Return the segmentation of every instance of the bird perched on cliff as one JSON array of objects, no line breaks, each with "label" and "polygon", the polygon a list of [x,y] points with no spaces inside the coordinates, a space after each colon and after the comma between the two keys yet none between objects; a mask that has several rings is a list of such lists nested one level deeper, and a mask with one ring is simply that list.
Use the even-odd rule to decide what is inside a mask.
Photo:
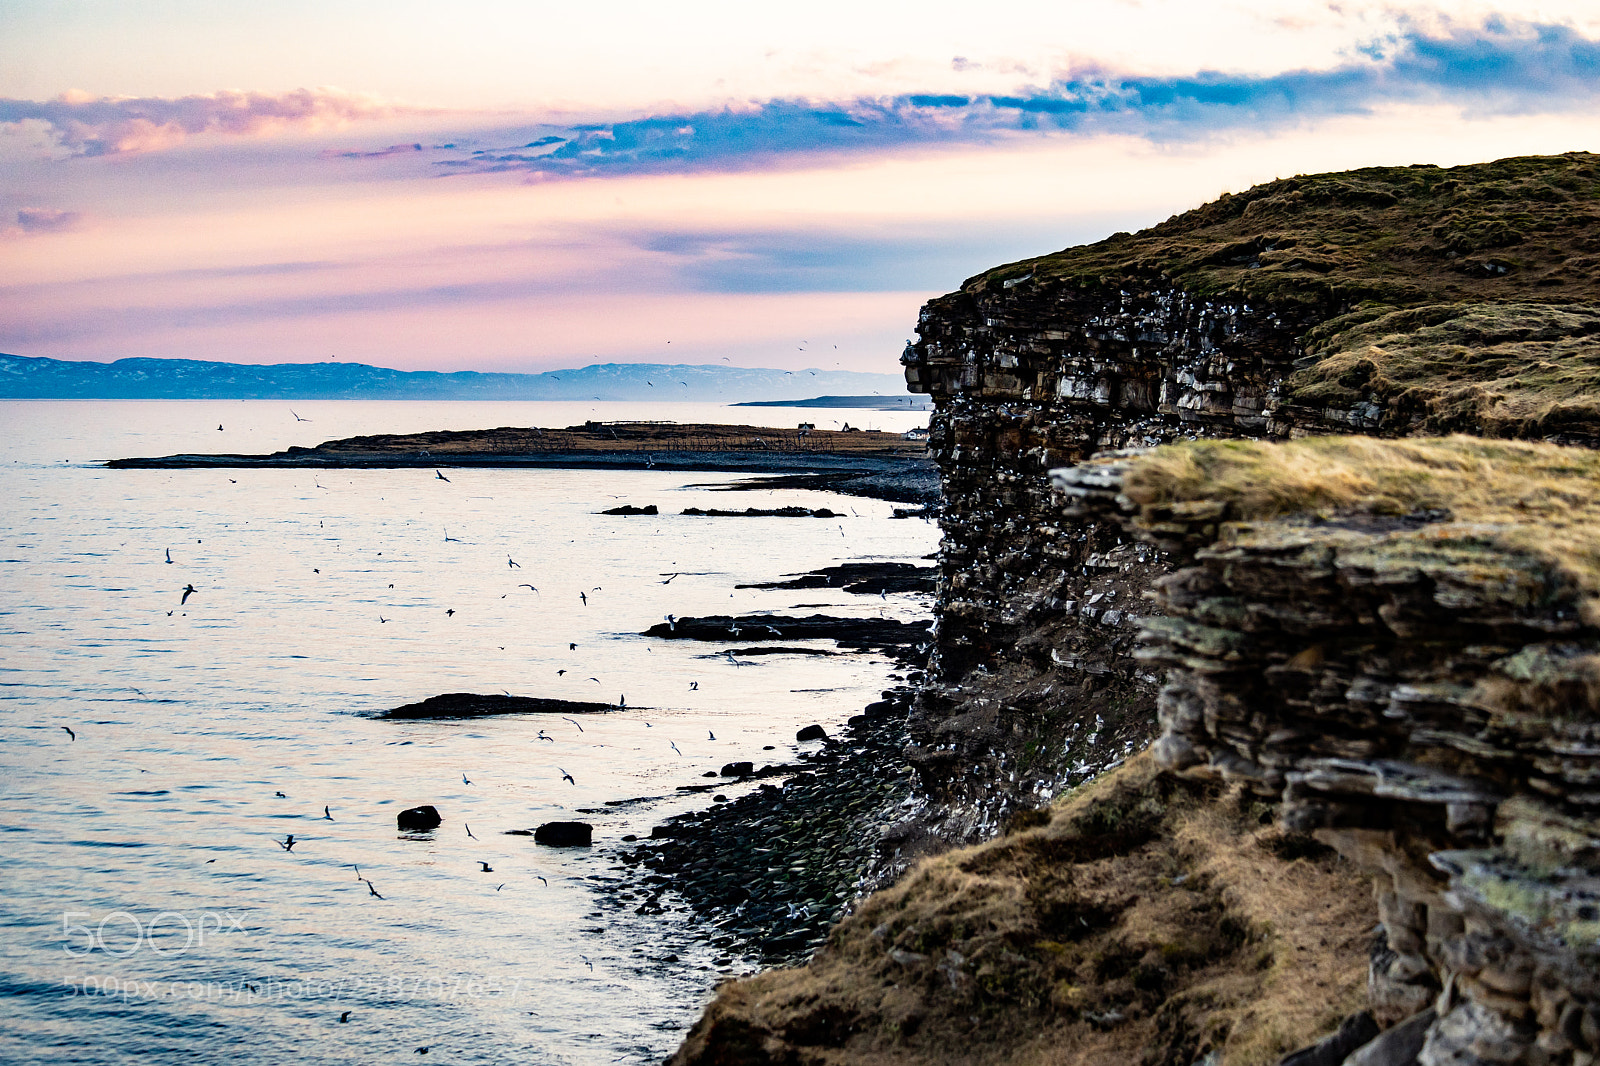
[{"label": "bird perched on cliff", "polygon": [[189,596],[199,591],[189,582],[182,591],[182,596],[180,600],[180,606],[184,606]]},{"label": "bird perched on cliff", "polygon": [[436,469],[435,473],[437,479],[449,483],[450,479],[444,476],[440,471]]}]

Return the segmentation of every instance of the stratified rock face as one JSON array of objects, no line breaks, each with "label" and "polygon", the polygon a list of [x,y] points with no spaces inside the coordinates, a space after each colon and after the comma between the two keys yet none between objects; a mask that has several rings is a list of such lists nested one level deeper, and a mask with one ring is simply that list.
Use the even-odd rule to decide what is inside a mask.
[{"label": "stratified rock face", "polygon": [[973,841],[991,834],[1015,807],[1034,807],[1150,738],[1157,678],[1129,657],[1141,595],[1167,568],[1158,551],[1134,542],[1116,525],[1091,518],[1064,523],[1045,471],[1104,450],[1198,436],[1256,436],[1287,431],[1270,418],[1270,401],[1302,352],[1296,340],[1323,312],[1303,307],[1284,313],[1238,301],[1201,299],[1174,288],[1099,288],[1024,282],[986,282],[929,303],[904,358],[909,388],[935,397],[929,444],[944,482],[936,666],[946,685],[926,692],[913,719],[912,759],[930,803],[917,830],[903,831],[909,848],[931,823],[940,841]]},{"label": "stratified rock face", "polygon": [[[1277,801],[1284,829],[1311,832],[1373,876],[1382,937],[1375,945],[1368,982],[1372,1013],[1385,1028],[1426,1011],[1423,1066],[1487,1063],[1594,1063],[1600,1053],[1600,614],[1595,609],[1596,536],[1585,515],[1563,524],[1548,481],[1528,488],[1493,471],[1489,446],[1484,449],[1484,480],[1505,487],[1509,512],[1530,501],[1526,524],[1485,517],[1481,502],[1458,518],[1442,507],[1390,515],[1283,507],[1284,517],[1252,519],[1235,500],[1129,489],[1146,457],[1111,458],[1055,474],[1075,514],[1122,520],[1131,532],[1172,552],[1179,568],[1155,584],[1162,615],[1144,621],[1138,657],[1166,672],[1155,758],[1170,769],[1222,777]],[[1565,493],[1585,504],[1600,486],[1592,453],[1573,452]],[[1450,464],[1469,446],[1456,441],[1420,442],[1411,454]],[[1525,450],[1550,470],[1562,467],[1560,449]],[[1302,454],[1295,477],[1317,456]],[[1225,458],[1205,470],[1216,478]]]}]

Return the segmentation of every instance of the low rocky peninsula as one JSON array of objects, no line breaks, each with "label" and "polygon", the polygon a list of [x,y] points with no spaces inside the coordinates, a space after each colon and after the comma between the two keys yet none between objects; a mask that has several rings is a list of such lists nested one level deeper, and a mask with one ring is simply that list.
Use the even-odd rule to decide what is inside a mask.
[{"label": "low rocky peninsula", "polygon": [[1577,152],[1448,168],[1422,165],[1296,176],[1232,194],[1143,231],[988,270],[925,306],[903,360],[910,389],[934,399],[929,448],[941,474],[941,544],[931,660],[904,722],[909,783],[863,885],[893,883],[856,901],[805,965],[726,983],[671,1061],[676,1064],[1137,1063],[1141,1066],[1591,1066],[1600,1061],[1600,360],[1600,156]]},{"label": "low rocky peninsula", "polygon": [[105,464],[111,468],[162,469],[282,467],[303,468],[476,468],[653,469],[689,472],[736,472],[766,475],[750,487],[824,489],[853,495],[924,504],[938,499],[938,480],[924,440],[873,430],[774,429],[769,427],[659,422],[592,422],[564,428],[508,427],[482,430],[358,436],[267,454],[186,454],[112,459]]}]

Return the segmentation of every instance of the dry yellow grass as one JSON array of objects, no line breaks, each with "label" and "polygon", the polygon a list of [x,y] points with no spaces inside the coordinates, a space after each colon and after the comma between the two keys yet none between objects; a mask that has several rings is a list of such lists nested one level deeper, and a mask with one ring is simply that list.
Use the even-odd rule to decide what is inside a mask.
[{"label": "dry yellow grass", "polygon": [[1122,493],[1148,517],[1177,505],[1204,501],[1222,507],[1221,520],[1251,522],[1299,514],[1325,518],[1343,514],[1389,516],[1443,511],[1449,523],[1438,528],[1467,547],[1481,542],[1487,550],[1506,550],[1538,559],[1570,581],[1587,622],[1600,625],[1600,451],[1535,443],[1487,440],[1464,436],[1386,440],[1355,436],[1310,438],[1279,444],[1245,441],[1202,441],[1166,446],[1134,460]]},{"label": "dry yellow grass", "polygon": [[1356,872],[1322,848],[1305,853],[1262,822],[1262,809],[1241,795],[1159,772],[1145,755],[1057,803],[1043,826],[925,861],[835,929],[828,946],[809,966],[726,984],[673,1061],[681,1065],[759,1062],[875,1066],[936,1063],[1099,1066],[1105,1063],[1187,1066],[1206,1051],[1220,1050],[1228,1066],[1267,1066],[1287,1051],[1314,1041],[1363,1004],[1370,905]]}]

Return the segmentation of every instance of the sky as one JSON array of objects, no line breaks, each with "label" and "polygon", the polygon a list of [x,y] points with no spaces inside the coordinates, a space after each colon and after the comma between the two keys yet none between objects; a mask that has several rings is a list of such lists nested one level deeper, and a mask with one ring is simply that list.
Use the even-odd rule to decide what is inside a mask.
[{"label": "sky", "polygon": [[678,362],[893,372],[922,303],[988,267],[1152,224],[1232,190],[1299,173],[1412,163],[1459,164],[1521,154],[1600,149],[1600,8],[1590,0],[1431,4],[1260,0],[1018,0],[1002,5],[815,0],[802,5],[616,0],[580,5],[529,0],[284,0],[271,4],[215,0],[0,0],[0,352],[99,361],[135,356],[271,362],[354,361],[404,369],[538,371],[603,362]]}]

